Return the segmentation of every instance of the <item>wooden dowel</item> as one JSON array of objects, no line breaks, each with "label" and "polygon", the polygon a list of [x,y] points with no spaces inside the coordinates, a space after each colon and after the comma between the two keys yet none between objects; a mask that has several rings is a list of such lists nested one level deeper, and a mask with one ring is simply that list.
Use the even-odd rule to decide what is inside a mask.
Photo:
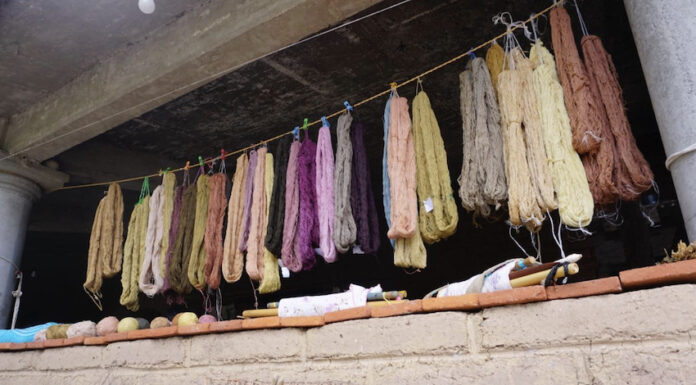
[{"label": "wooden dowel", "polygon": [[510,280],[518,278],[535,273],[551,269],[556,263],[554,262],[547,263],[541,264],[531,266],[522,270],[514,271],[509,272],[509,278]]},{"label": "wooden dowel", "polygon": [[[278,316],[278,308],[271,308],[269,309],[258,309],[246,310],[242,312],[242,317],[247,318],[255,318],[273,316]],[[384,306],[406,302],[408,300],[395,300],[391,301],[373,301],[367,302],[367,305],[373,307]]]},{"label": "wooden dowel", "polygon": [[[368,293],[367,300],[371,301],[396,300],[397,298],[406,299],[407,297],[407,291],[402,290],[400,291],[392,291],[382,292]],[[269,302],[266,307],[270,309],[272,308],[276,308],[279,306],[279,302]]]},{"label": "wooden dowel", "polygon": [[[546,270],[531,274],[518,278],[514,279],[510,281],[511,286],[515,288],[536,285],[541,283],[548,275],[550,273],[551,269]],[[578,264],[572,263],[568,265],[568,275],[573,275],[579,273],[579,269]],[[566,276],[565,273],[565,269],[561,268],[556,270],[555,279],[558,279]]]}]

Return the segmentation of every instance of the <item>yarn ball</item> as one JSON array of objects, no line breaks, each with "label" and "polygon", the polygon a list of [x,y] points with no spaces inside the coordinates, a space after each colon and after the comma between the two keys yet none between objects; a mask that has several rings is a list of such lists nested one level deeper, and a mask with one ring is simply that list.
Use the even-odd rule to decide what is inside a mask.
[{"label": "yarn ball", "polygon": [[67,331],[70,326],[70,324],[60,324],[58,325],[54,325],[49,327],[46,332],[46,338],[49,339],[54,339],[67,338]]},{"label": "yarn ball", "polygon": [[159,328],[166,327],[170,326],[170,322],[167,318],[163,317],[155,317],[150,323],[150,328],[153,329]]},{"label": "yarn ball", "polygon": [[210,323],[217,322],[217,320],[214,316],[207,314],[202,316],[198,319],[198,323],[202,324],[206,323]]},{"label": "yarn ball", "polygon": [[136,319],[138,323],[138,329],[148,329],[150,328],[150,324],[149,321],[144,318],[138,317]]},{"label": "yarn ball", "polygon": [[131,317],[126,317],[119,321],[118,325],[117,330],[119,333],[137,330],[138,328],[138,322],[135,318]]},{"label": "yarn ball", "polygon": [[178,326],[178,321],[180,317],[183,313],[178,313],[173,317],[172,321],[172,325],[176,326],[177,324]]},{"label": "yarn ball", "polygon": [[185,326],[189,325],[193,325],[198,323],[198,318],[195,313],[189,312],[185,312],[180,315],[178,321],[177,325]]},{"label": "yarn ball", "polygon": [[47,338],[47,329],[43,329],[34,334],[34,338],[33,340],[38,342],[41,341],[45,341]]},{"label": "yarn ball", "polygon": [[73,324],[68,328],[66,332],[67,338],[77,337],[78,336],[82,336],[89,337],[96,336],[96,324],[91,321],[83,321]]},{"label": "yarn ball", "polygon": [[96,327],[96,331],[98,336],[104,336],[116,333],[117,331],[119,321],[115,316],[110,316],[104,318],[97,323]]}]

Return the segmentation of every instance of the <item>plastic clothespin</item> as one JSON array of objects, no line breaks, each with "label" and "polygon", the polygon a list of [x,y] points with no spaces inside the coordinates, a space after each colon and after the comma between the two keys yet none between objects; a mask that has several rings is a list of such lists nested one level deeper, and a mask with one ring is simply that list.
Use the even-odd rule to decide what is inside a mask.
[{"label": "plastic clothespin", "polygon": [[348,101],[344,101],[344,106],[345,106],[347,110],[352,112],[353,111],[353,107],[350,105]]},{"label": "plastic clothespin", "polygon": [[202,156],[198,156],[199,166],[204,169],[204,162]]},{"label": "plastic clothespin", "polygon": [[475,53],[473,50],[474,49],[470,49],[469,53],[468,54],[469,58],[472,60],[476,58],[476,54]]},{"label": "plastic clothespin", "polygon": [[326,120],[326,116],[323,116],[321,117],[322,125],[328,128],[330,128],[330,125],[327,119]]},{"label": "plastic clothespin", "polygon": [[298,140],[299,138],[299,126],[297,126],[292,130],[292,134],[295,140]]},{"label": "plastic clothespin", "polygon": [[226,154],[227,154],[224,148],[221,148],[221,160],[224,160],[226,158]]},{"label": "plastic clothespin", "polygon": [[308,118],[304,118],[303,127],[302,125],[302,130],[307,130],[308,126]]}]

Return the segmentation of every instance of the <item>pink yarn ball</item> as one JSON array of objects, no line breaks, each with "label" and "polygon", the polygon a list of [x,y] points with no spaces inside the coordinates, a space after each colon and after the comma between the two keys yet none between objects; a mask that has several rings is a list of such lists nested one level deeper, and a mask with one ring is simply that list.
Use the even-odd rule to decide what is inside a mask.
[{"label": "pink yarn ball", "polygon": [[214,316],[210,315],[204,315],[199,318],[199,323],[201,324],[217,322],[217,320]]},{"label": "pink yarn ball", "polygon": [[104,336],[110,334],[117,333],[117,328],[119,321],[116,317],[111,316],[103,319],[98,322],[96,326],[96,331],[98,336]]}]

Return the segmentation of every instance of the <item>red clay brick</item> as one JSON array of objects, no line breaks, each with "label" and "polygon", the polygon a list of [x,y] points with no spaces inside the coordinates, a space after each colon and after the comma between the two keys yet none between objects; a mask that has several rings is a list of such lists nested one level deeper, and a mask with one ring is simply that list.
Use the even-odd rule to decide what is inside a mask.
[{"label": "red clay brick", "polygon": [[210,323],[205,323],[203,324],[185,325],[181,325],[177,326],[177,334],[186,336],[190,335],[194,335],[205,334],[210,332]]},{"label": "red clay brick", "polygon": [[66,338],[64,341],[63,346],[69,346],[82,345],[86,337],[84,336],[75,336],[77,337]]},{"label": "red clay brick", "polygon": [[370,306],[362,306],[364,307],[359,307],[342,310],[331,312],[329,312],[324,315],[324,319],[325,323],[339,322],[348,320],[370,318],[372,310]]},{"label": "red clay brick", "polygon": [[522,304],[534,302],[543,301],[547,299],[545,287],[539,285],[533,285],[535,286],[524,287],[488,293],[481,293],[479,296],[479,302],[482,308],[489,307]]},{"label": "red clay brick", "polygon": [[477,310],[481,308],[479,301],[479,294],[464,294],[466,295],[430,298],[423,299],[423,310],[427,312],[459,310]]},{"label": "red clay brick", "polygon": [[619,275],[622,287],[625,289],[679,283],[696,282],[696,260],[688,260],[671,263],[641,268],[622,271]]},{"label": "red clay brick", "polygon": [[102,345],[107,344],[106,337],[104,336],[98,336],[96,337],[89,337],[85,338],[84,343],[84,345]]},{"label": "red clay brick", "polygon": [[27,343],[27,349],[43,349],[44,347],[44,341],[33,341]]},{"label": "red clay brick", "polygon": [[242,328],[246,330],[255,329],[276,328],[280,327],[280,320],[278,316],[271,316],[267,317],[251,318],[242,320]]},{"label": "red clay brick", "polygon": [[233,320],[222,321],[211,323],[210,326],[210,332],[228,332],[240,330],[242,329],[242,319],[235,319]]},{"label": "red clay brick", "polygon": [[380,306],[376,306],[372,307],[371,312],[371,317],[376,318],[396,316],[402,315],[423,312],[422,300],[409,300],[402,302],[389,304]]},{"label": "red clay brick", "polygon": [[25,343],[11,343],[10,346],[10,350],[16,351],[25,350],[27,346],[27,344]]},{"label": "red clay brick", "polygon": [[48,339],[45,341],[44,342],[44,347],[47,348],[62,347],[65,339],[59,338],[61,339]]},{"label": "red clay brick", "polygon": [[170,326],[166,327],[151,329],[141,329],[128,332],[128,340],[143,339],[147,339],[162,338],[169,337],[177,335],[177,326]]},{"label": "red clay brick", "polygon": [[307,327],[314,327],[321,326],[325,324],[323,316],[298,316],[296,317],[280,317],[280,323],[281,327],[296,327],[300,328]]},{"label": "red clay brick", "polygon": [[0,351],[3,351],[10,350],[11,344],[12,343],[0,343]]},{"label": "red clay brick", "polygon": [[109,343],[127,340],[128,338],[128,332],[120,332],[122,333],[117,333],[111,334],[104,336],[105,341],[107,344]]},{"label": "red clay brick", "polygon": [[618,277],[614,276],[605,278],[562,285],[550,286],[546,288],[547,296],[548,300],[585,297],[589,296],[616,293],[620,293],[622,290],[621,284]]}]

